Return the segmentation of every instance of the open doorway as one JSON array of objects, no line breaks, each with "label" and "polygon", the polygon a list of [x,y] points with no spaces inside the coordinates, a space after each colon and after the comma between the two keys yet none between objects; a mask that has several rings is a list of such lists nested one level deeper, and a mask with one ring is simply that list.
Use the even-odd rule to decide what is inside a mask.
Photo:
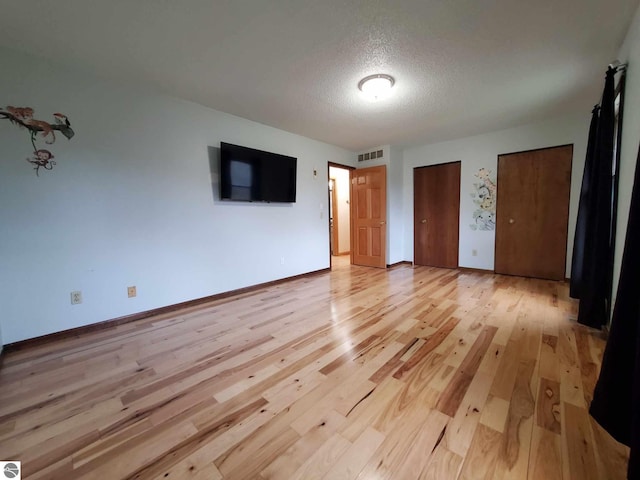
[{"label": "open doorway", "polygon": [[329,236],[331,268],[350,264],[351,240],[350,184],[350,173],[348,172],[354,168],[329,162],[328,171],[329,205]]}]

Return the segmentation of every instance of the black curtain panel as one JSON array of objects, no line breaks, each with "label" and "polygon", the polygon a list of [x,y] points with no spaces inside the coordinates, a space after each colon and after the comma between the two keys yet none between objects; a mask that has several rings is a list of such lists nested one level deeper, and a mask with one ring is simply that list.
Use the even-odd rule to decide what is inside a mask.
[{"label": "black curtain panel", "polygon": [[640,284],[638,277],[640,270],[640,160],[637,161],[620,277],[608,341],[604,353],[600,375],[596,385],[590,411],[593,418],[609,432],[617,440],[631,447],[631,453],[628,470],[628,479],[640,479]]},{"label": "black curtain panel", "polygon": [[[618,200],[619,178],[621,148],[623,124],[626,75],[626,65],[619,68],[616,73],[620,72],[620,76],[617,84],[614,103],[618,101],[617,117],[615,124],[616,126],[615,137],[614,167],[612,191],[612,212],[610,250],[610,263],[611,267],[609,271],[608,286],[607,284],[608,291],[613,292],[613,267],[615,259],[615,252],[618,212]],[[607,314],[607,318],[611,317],[612,304],[610,302]]]},{"label": "black curtain panel", "polygon": [[615,127],[615,97],[614,82],[615,68],[609,68],[606,74],[605,85],[601,105],[595,143],[593,173],[590,179],[586,224],[586,235],[578,319],[579,323],[596,328],[600,328],[607,323],[611,295],[610,280],[612,273],[611,250],[612,192],[612,174]]},{"label": "black curtain panel", "polygon": [[586,222],[588,217],[589,197],[589,191],[592,180],[594,166],[596,139],[599,116],[599,105],[595,105],[592,111],[592,116],[589,131],[588,142],[580,195],[576,227],[574,238],[573,250],[570,281],[570,297],[579,299],[582,289],[584,262],[584,253],[587,239],[586,234]]}]

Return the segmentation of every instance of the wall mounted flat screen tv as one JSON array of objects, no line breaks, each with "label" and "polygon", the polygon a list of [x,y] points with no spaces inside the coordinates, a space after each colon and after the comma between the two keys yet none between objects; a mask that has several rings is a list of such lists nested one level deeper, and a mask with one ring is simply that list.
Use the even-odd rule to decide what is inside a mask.
[{"label": "wall mounted flat screen tv", "polygon": [[297,158],[258,150],[221,142],[220,155],[220,187],[221,199],[226,200],[257,202],[273,202],[294,203],[296,199],[296,182]]}]

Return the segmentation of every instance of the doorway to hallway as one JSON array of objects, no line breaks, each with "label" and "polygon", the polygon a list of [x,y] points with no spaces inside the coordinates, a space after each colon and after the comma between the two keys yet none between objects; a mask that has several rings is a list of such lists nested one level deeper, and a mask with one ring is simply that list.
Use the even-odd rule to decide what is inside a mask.
[{"label": "doorway to hallway", "polygon": [[350,264],[351,244],[351,223],[350,200],[350,171],[353,168],[329,162],[328,173],[329,203],[329,238],[331,265],[332,268],[337,265]]}]

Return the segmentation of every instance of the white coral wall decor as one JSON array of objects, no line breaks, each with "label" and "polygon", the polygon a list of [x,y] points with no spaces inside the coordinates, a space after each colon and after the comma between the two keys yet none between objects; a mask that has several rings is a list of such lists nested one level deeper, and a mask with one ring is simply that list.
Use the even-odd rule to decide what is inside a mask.
[{"label": "white coral wall decor", "polygon": [[496,180],[490,169],[480,168],[474,176],[478,179],[473,185],[473,190],[470,195],[476,207],[473,213],[473,223],[470,224],[470,229],[475,230],[486,231],[495,230],[496,198]]}]

